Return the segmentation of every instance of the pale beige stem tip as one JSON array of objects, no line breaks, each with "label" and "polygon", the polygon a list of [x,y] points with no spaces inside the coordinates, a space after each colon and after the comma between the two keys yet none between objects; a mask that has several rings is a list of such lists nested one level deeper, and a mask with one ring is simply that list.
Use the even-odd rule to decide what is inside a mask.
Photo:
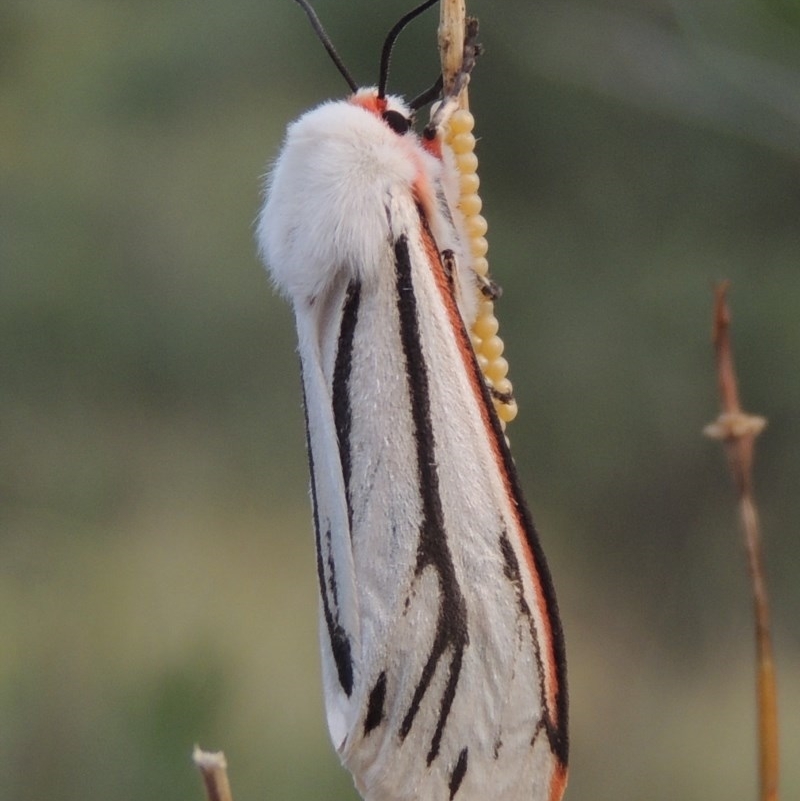
[{"label": "pale beige stem tip", "polygon": [[192,757],[195,764],[202,776],[208,801],[233,801],[227,774],[227,763],[223,752],[211,752],[203,751],[197,744],[194,749]]}]

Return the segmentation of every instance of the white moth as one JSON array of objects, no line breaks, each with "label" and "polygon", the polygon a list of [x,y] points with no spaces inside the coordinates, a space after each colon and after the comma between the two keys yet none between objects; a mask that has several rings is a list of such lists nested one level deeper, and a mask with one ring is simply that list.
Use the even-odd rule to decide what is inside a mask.
[{"label": "white moth", "polygon": [[[321,104],[292,123],[269,179],[257,229],[258,246],[277,287],[294,307],[301,357],[320,595],[321,645],[327,720],[333,743],[366,801],[559,801],[565,788],[568,744],[564,648],[552,582],[517,479],[515,468],[467,333],[474,317],[478,287],[456,206],[457,178],[451,155],[441,147],[440,127],[449,105],[446,101],[421,137],[411,127],[412,107],[385,92],[388,53],[400,28],[436,0],[428,0],[398,23],[385,44],[379,89],[359,89],[347,100]],[[356,89],[304,0],[300,1],[351,87]]]}]

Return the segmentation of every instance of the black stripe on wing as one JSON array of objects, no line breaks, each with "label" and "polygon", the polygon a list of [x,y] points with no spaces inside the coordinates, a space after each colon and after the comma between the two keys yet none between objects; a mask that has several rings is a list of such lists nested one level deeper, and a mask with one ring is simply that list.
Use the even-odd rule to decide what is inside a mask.
[{"label": "black stripe on wing", "polygon": [[[494,410],[488,388],[482,383],[484,398],[491,412],[490,417],[494,434],[514,498],[514,503],[519,513],[527,543],[531,550],[537,570],[537,576],[544,600],[544,604],[551,635],[553,666],[556,677],[555,709],[551,709],[547,703],[548,694],[544,690],[545,660],[534,627],[533,640],[536,646],[536,658],[543,701],[546,711],[542,724],[546,730],[551,750],[565,767],[568,763],[569,749],[568,724],[568,697],[565,644],[552,577],[529,509],[523,497],[516,468],[498,418]],[[500,545],[505,561],[506,575],[515,574],[521,587],[520,567],[506,532],[502,533]],[[520,610],[533,623],[533,617],[524,596],[518,594]]]},{"label": "black stripe on wing", "polygon": [[343,308],[332,382],[332,404],[347,505],[349,529],[352,535],[352,505],[350,485],[352,460],[351,453],[352,406],[350,396],[350,382],[354,340],[360,304],[361,290],[361,282],[353,280],[348,287]]},{"label": "black stripe on wing", "polygon": [[402,721],[399,733],[402,740],[408,735],[440,660],[447,654],[450,659],[446,684],[441,697],[437,722],[426,759],[428,766],[438,755],[444,728],[454,701],[468,638],[467,610],[465,598],[458,583],[445,529],[443,509],[439,489],[427,367],[421,340],[417,304],[413,286],[411,261],[406,236],[401,236],[394,245],[396,272],[396,282],[401,344],[404,353],[416,448],[418,487],[422,507],[415,574],[418,578],[428,567],[435,569],[439,585],[439,606],[434,641],[423,668],[409,707]]},{"label": "black stripe on wing", "polygon": [[[551,750],[566,764],[567,753],[564,729],[558,729],[558,719],[552,720],[546,708],[546,692],[541,650],[531,609],[526,599],[519,563],[506,530],[502,530],[499,540],[499,545],[504,561],[504,574],[515,590],[519,614],[526,621],[533,646],[539,680],[539,694],[543,701],[544,715],[535,728],[531,742],[532,746],[540,731],[544,730]],[[496,748],[499,753],[500,742]]]},{"label": "black stripe on wing", "polygon": [[468,761],[468,748],[464,747],[459,754],[456,764],[452,772],[448,788],[450,801],[453,800],[460,786],[467,771]]},{"label": "black stripe on wing", "polygon": [[380,672],[378,679],[370,692],[364,726],[364,734],[367,735],[383,721],[387,678],[385,670]]},{"label": "black stripe on wing", "polygon": [[[310,434],[306,395],[304,386],[303,391],[303,404],[309,469],[316,551],[317,574],[323,614],[340,685],[349,698],[353,692],[354,675],[351,644],[347,632],[339,621],[339,613],[335,566],[331,544],[332,533],[328,525],[323,538],[320,525],[314,457]],[[328,568],[326,581],[326,563]]]}]

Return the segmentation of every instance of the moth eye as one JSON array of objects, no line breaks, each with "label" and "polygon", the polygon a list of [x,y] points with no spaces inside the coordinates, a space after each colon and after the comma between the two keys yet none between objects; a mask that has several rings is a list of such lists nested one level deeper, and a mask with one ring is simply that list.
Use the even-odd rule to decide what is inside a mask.
[{"label": "moth eye", "polygon": [[383,113],[382,116],[392,130],[399,135],[403,135],[410,129],[411,121],[399,112],[390,110]]}]

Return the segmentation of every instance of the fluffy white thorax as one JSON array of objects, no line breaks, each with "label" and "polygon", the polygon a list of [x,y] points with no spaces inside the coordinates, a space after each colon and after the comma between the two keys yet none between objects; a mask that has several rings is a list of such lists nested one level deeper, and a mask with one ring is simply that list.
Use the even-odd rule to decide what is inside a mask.
[{"label": "fluffy white thorax", "polygon": [[[275,285],[294,303],[318,297],[340,271],[357,272],[362,281],[382,261],[389,237],[388,204],[392,194],[410,194],[418,177],[438,178],[442,164],[422,148],[414,132],[399,136],[380,117],[352,101],[333,101],[310,110],[289,126],[281,152],[267,182],[267,200],[258,219],[257,236],[260,252],[270,268]],[[390,108],[406,114],[410,113],[398,98],[390,98]]]}]

